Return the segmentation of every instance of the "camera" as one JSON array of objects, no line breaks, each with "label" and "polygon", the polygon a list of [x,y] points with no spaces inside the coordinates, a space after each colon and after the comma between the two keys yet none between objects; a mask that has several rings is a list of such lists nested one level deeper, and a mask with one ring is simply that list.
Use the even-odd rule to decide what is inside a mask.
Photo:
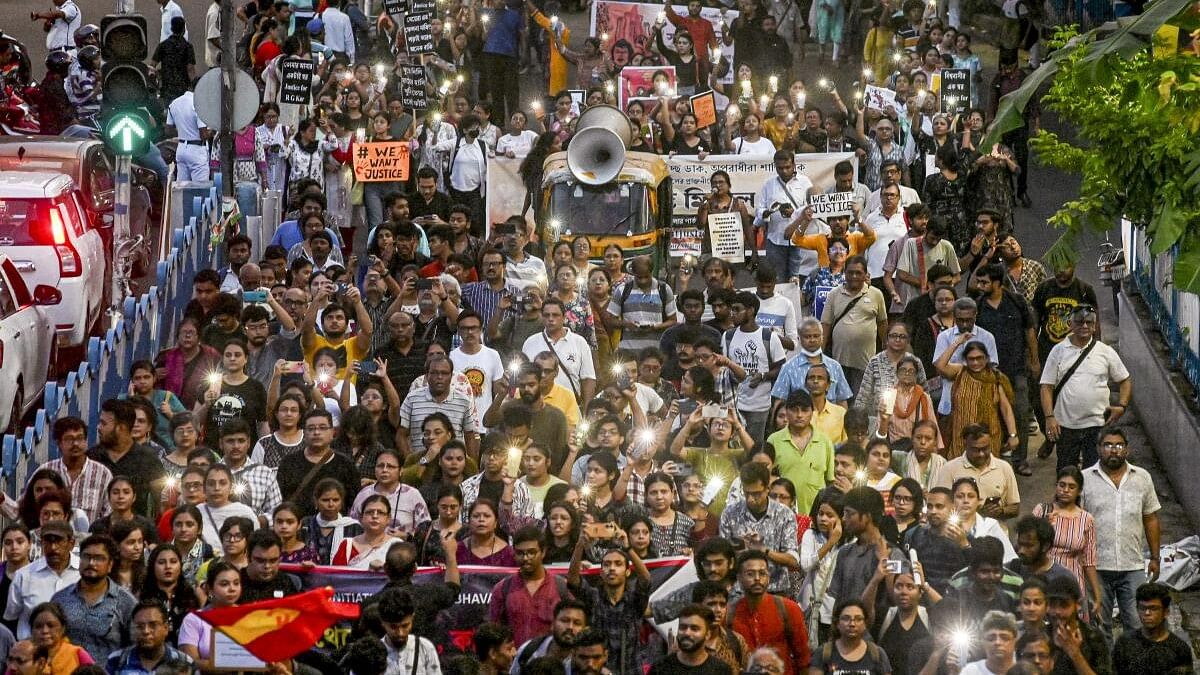
[{"label": "camera", "polygon": [[354,367],[354,372],[360,376],[372,376],[377,374],[378,370],[378,364],[373,361],[358,361]]},{"label": "camera", "polygon": [[415,280],[415,288],[419,291],[428,290],[432,289],[433,285],[433,281],[431,279],[419,278]]}]

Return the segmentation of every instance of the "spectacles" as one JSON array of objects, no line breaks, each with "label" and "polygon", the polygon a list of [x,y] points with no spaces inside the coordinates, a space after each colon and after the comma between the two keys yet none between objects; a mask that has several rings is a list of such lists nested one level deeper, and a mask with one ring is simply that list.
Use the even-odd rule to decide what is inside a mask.
[{"label": "spectacles", "polygon": [[240,541],[245,539],[245,535],[239,532],[228,532],[221,536],[221,540],[233,542]]},{"label": "spectacles", "polygon": [[154,622],[138,623],[133,623],[132,627],[136,631],[153,631],[158,629],[164,625],[163,622],[153,621]]},{"label": "spectacles", "polygon": [[1105,450],[1119,450],[1117,451],[1126,450],[1127,444],[1123,442],[1101,442],[1101,448]]},{"label": "spectacles", "polygon": [[888,333],[887,336],[888,339],[899,339],[903,340],[909,337],[907,333]]},{"label": "spectacles", "polygon": [[904,496],[892,494],[892,499],[893,503],[913,503],[914,499],[910,496]]}]

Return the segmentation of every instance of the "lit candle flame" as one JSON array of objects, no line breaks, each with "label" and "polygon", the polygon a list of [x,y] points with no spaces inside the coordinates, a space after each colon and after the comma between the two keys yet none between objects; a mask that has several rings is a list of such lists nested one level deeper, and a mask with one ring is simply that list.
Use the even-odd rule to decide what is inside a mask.
[{"label": "lit candle flame", "polygon": [[818,82],[818,86],[822,88],[828,88],[829,86],[829,80],[825,78],[820,78]]},{"label": "lit candle flame", "polygon": [[515,376],[519,373],[522,363],[519,359],[513,359],[509,364],[508,369],[510,373]]},{"label": "lit candle flame", "polygon": [[487,14],[482,14],[481,19],[482,23],[486,25],[489,21],[491,17]]},{"label": "lit candle flame", "polygon": [[601,37],[602,44],[603,42],[607,42],[609,38],[609,34],[606,32],[602,32]]},{"label": "lit candle flame", "polygon": [[177,479],[173,477],[167,477],[165,484],[165,489],[169,490],[173,490],[177,487],[178,483]]},{"label": "lit candle flame", "polygon": [[607,93],[612,94],[615,89],[614,85],[611,81],[605,82],[605,89]]},{"label": "lit candle flame", "polygon": [[386,65],[382,64],[377,64],[375,67],[375,73],[377,77],[381,77],[385,75],[386,71]]},{"label": "lit candle flame", "polygon": [[234,495],[240,497],[245,493],[246,489],[246,484],[243,482],[238,482],[234,484],[232,491]]},{"label": "lit candle flame", "polygon": [[210,387],[215,387],[219,386],[222,382],[222,375],[217,372],[212,372],[207,375],[205,379],[207,383]]},{"label": "lit candle flame", "polygon": [[531,107],[536,110],[541,109],[542,105],[540,100],[535,100],[531,102]]},{"label": "lit candle flame", "polygon": [[771,75],[768,79],[770,93],[773,94],[778,91],[778,86],[779,80],[776,75]]},{"label": "lit candle flame", "polygon": [[580,496],[585,499],[590,498],[592,491],[591,487],[588,485],[583,485],[579,490]]},{"label": "lit candle flame", "polygon": [[456,82],[460,83],[460,84],[464,82],[464,75],[460,74],[457,74],[455,80],[456,78]]},{"label": "lit candle flame", "polygon": [[750,79],[744,79],[741,81],[742,95],[743,97],[748,98],[752,96],[752,85]]},{"label": "lit candle flame", "polygon": [[327,384],[333,379],[330,375],[326,373],[320,373],[317,378],[318,382],[322,384]]},{"label": "lit candle flame", "polygon": [[436,112],[433,116],[435,122],[441,122],[443,118],[441,113],[440,112]]},{"label": "lit candle flame", "polygon": [[558,24],[559,19],[557,15],[553,15],[550,17],[550,21],[552,25],[553,26]]},{"label": "lit candle flame", "polygon": [[952,512],[949,516],[949,523],[957,525],[961,522],[961,516],[956,512]]},{"label": "lit candle flame", "polygon": [[638,432],[638,440],[644,445],[649,445],[655,442],[658,434],[652,429],[643,429]]},{"label": "lit candle flame", "polygon": [[902,59],[902,54],[898,52],[893,55],[893,59],[892,59],[894,63],[899,63]]},{"label": "lit candle flame", "polygon": [[512,462],[520,459],[523,451],[519,448],[514,446],[509,448],[508,453],[509,458]]},{"label": "lit candle flame", "polygon": [[582,420],[579,424],[577,428],[585,435],[589,432],[590,428],[590,422],[586,420]]},{"label": "lit candle flame", "polygon": [[619,364],[614,364],[611,368],[611,374],[614,376],[621,376],[624,372],[624,365],[617,363]]},{"label": "lit candle flame", "polygon": [[865,471],[861,469],[855,472],[854,477],[855,481],[861,483],[866,481],[867,475]]}]

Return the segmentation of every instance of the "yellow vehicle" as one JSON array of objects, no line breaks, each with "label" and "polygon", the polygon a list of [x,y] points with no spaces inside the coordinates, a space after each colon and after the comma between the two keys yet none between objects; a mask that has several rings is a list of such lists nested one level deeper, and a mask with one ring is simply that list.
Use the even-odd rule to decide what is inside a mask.
[{"label": "yellow vehicle", "polygon": [[626,151],[632,140],[633,129],[627,117],[616,107],[602,105],[589,108],[577,119],[576,131],[566,151],[553,154],[545,160],[542,194],[545,221],[541,231],[542,240],[548,249],[561,239],[571,239],[583,235],[589,238],[593,258],[600,259],[605,248],[612,243],[620,247],[626,260],[642,255],[650,255],[657,271],[665,272],[671,223],[672,191],[668,166],[662,157],[656,154]]}]

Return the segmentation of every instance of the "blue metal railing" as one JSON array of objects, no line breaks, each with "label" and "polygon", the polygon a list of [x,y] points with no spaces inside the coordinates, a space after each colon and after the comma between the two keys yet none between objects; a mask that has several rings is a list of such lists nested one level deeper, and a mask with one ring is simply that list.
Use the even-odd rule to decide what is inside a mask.
[{"label": "blue metal railing", "polygon": [[89,444],[95,444],[101,403],[126,391],[129,369],[135,360],[153,358],[162,346],[170,344],[191,294],[191,281],[198,270],[212,267],[217,252],[211,245],[211,233],[222,220],[220,175],[214,187],[185,201],[183,226],[175,228],[171,238],[171,250],[157,266],[155,285],[138,298],[126,298],[118,321],[100,337],[92,337],[87,347],[85,360],[69,373],[64,383],[51,382],[46,385],[41,409],[36,410],[34,422],[21,436],[6,434],[0,442],[0,485],[7,495],[17,498],[28,477],[41,463],[60,456],[50,432],[53,422],[61,417],[74,416],[83,419],[88,426]]}]

